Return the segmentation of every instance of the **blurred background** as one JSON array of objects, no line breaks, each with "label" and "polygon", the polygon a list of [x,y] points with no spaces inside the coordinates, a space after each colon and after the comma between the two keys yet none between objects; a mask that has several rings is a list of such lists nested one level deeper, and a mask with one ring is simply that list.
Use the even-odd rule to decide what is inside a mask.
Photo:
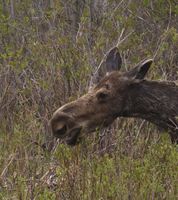
[{"label": "blurred background", "polygon": [[0,4],[0,199],[7,199],[83,199],[178,199],[178,154],[176,146],[172,145],[168,134],[143,120],[127,119],[119,119],[109,129],[102,133],[96,133],[86,137],[77,147],[71,148],[51,138],[50,134],[49,121],[54,111],[62,105],[75,99],[87,92],[91,76],[108,50],[114,46],[119,48],[123,61],[122,71],[126,71],[142,60],[148,58],[154,58],[154,62],[148,76],[149,79],[174,81],[178,80],[178,5],[176,0],[72,0],[23,0],[2,0]]}]

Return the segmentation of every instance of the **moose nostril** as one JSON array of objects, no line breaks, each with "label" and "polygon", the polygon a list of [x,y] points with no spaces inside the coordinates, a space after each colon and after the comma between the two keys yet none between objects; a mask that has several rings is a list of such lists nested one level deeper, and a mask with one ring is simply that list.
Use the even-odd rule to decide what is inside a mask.
[{"label": "moose nostril", "polygon": [[101,91],[96,94],[97,99],[100,103],[104,102],[108,99],[108,95],[109,96],[107,92],[105,92]]},{"label": "moose nostril", "polygon": [[65,134],[67,130],[67,126],[65,124],[62,128],[58,129],[55,131],[55,135],[59,137],[60,136],[64,135]]}]

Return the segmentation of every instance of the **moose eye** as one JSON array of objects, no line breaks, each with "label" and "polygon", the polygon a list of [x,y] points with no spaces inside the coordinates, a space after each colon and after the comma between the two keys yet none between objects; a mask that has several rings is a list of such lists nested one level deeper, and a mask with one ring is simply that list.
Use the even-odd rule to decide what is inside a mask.
[{"label": "moose eye", "polygon": [[101,103],[105,102],[107,99],[109,95],[108,93],[101,91],[103,92],[98,92],[96,96],[98,101]]}]

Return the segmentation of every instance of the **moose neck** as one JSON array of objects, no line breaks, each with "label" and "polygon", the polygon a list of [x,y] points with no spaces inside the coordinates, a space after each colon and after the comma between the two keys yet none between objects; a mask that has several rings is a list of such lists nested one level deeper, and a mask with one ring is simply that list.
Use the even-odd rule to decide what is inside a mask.
[{"label": "moose neck", "polygon": [[126,99],[122,116],[127,117],[135,117],[145,119],[157,125],[166,129],[171,129],[173,132],[177,126],[175,128],[176,122],[176,116],[178,116],[178,87],[172,82],[164,82],[150,81],[144,80],[139,83],[136,83],[129,86],[129,88],[128,92],[126,96]]}]

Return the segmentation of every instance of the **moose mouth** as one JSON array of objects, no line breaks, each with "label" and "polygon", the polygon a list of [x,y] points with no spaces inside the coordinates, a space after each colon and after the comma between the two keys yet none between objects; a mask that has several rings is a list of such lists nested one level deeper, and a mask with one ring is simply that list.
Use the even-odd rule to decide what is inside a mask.
[{"label": "moose mouth", "polygon": [[69,132],[67,137],[66,135],[66,143],[71,146],[75,146],[78,142],[78,139],[81,132],[82,127],[78,127],[73,129],[70,131],[70,134]]}]

